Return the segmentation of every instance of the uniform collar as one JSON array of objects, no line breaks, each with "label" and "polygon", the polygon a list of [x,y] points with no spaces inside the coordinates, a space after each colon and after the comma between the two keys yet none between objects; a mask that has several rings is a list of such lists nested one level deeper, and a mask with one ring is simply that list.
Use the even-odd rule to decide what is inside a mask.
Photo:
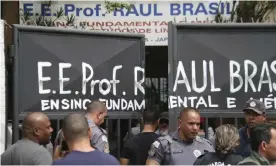
[{"label": "uniform collar", "polygon": [[270,165],[270,162],[265,158],[258,153],[254,151],[252,151],[252,156],[262,165]]},{"label": "uniform collar", "polygon": [[194,140],[190,141],[185,141],[181,140],[181,138],[179,136],[179,130],[176,131],[171,134],[172,139],[178,141],[182,142],[186,144],[190,144],[194,142]]}]

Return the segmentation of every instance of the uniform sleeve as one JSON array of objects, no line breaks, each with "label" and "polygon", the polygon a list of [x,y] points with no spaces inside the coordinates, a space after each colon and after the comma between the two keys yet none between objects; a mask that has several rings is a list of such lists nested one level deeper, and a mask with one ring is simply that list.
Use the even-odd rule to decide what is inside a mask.
[{"label": "uniform sleeve", "polygon": [[91,141],[92,145],[99,150],[106,153],[109,153],[109,146],[107,137],[104,133],[99,130],[96,130],[94,133],[92,128],[92,133],[93,133]]},{"label": "uniform sleeve", "polygon": [[161,164],[164,159],[165,152],[164,149],[165,149],[160,140],[158,139],[153,143],[152,143],[151,147],[148,153],[148,159],[154,160],[155,161],[160,164]]}]

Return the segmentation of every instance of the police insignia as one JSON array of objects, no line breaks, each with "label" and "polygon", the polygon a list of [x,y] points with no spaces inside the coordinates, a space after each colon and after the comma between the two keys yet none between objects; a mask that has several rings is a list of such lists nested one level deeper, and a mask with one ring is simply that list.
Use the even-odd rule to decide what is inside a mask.
[{"label": "police insignia", "polygon": [[250,107],[256,107],[256,102],[252,101],[250,104]]},{"label": "police insignia", "polygon": [[199,157],[201,154],[202,153],[198,150],[194,150],[194,152],[193,152],[195,156],[195,157]]}]

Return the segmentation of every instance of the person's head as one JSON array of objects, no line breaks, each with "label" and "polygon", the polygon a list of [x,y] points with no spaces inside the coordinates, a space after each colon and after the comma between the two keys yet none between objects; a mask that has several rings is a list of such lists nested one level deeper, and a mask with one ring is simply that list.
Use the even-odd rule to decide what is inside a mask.
[{"label": "person's head", "polygon": [[258,153],[270,161],[276,161],[276,126],[273,124],[265,123],[261,123],[263,124],[258,124],[251,129],[250,132],[250,136],[251,142],[250,140],[252,150]]},{"label": "person's head", "polygon": [[50,138],[53,130],[49,119],[44,113],[40,112],[31,112],[33,113],[28,113],[26,117],[24,118],[22,128],[23,137],[31,140],[36,142],[41,145],[46,145],[50,142]]},{"label": "person's head", "polygon": [[247,101],[244,107],[243,111],[245,115],[245,119],[247,124],[249,128],[252,128],[254,125],[265,122],[266,118],[266,110],[265,106],[261,101],[254,99]]},{"label": "person's head", "polygon": [[144,111],[143,112],[142,117],[142,121],[144,125],[144,126],[149,125],[155,127],[157,127],[159,118],[159,114],[158,111],[149,109]]},{"label": "person's head", "polygon": [[94,101],[88,104],[86,112],[87,116],[88,119],[93,121],[97,126],[99,126],[104,123],[104,121],[107,115],[107,109],[104,103],[100,101]]},{"label": "person's head", "polygon": [[179,131],[182,132],[183,135],[185,140],[193,140],[198,134],[200,127],[200,115],[198,110],[194,108],[185,108],[180,112],[179,119]]},{"label": "person's head", "polygon": [[63,121],[62,128],[63,135],[66,142],[69,148],[73,145],[71,144],[75,144],[79,142],[86,141],[89,143],[91,134],[91,130],[89,126],[85,116],[83,114],[77,113],[73,113],[66,116]]},{"label": "person's head", "polygon": [[216,130],[215,137],[215,148],[216,152],[217,152],[222,155],[226,155],[232,152],[238,146],[239,146],[240,139],[238,131],[238,129],[232,125],[228,124],[227,124],[219,126]]},{"label": "person's head", "polygon": [[168,134],[169,120],[168,112],[163,112],[162,114],[161,112],[159,123],[158,127],[159,125],[159,131],[161,135],[166,135]]}]

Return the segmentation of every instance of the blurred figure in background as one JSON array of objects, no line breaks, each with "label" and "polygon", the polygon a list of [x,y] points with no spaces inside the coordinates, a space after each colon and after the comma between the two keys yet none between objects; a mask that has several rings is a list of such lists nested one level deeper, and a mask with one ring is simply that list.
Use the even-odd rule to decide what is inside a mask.
[{"label": "blurred figure in background", "polygon": [[140,123],[138,120],[134,119],[131,121],[133,122],[135,127],[132,127],[131,129],[131,133],[127,132],[123,140],[125,142],[129,139],[138,134],[141,132],[141,128]]},{"label": "blurred figure in background", "polygon": [[227,125],[223,125],[219,126],[216,130],[215,139],[215,152],[209,152],[202,155],[198,157],[194,164],[195,165],[218,165],[215,163],[218,163],[222,165],[237,165],[243,158],[242,156],[236,155],[234,154],[234,150],[239,144],[239,134],[237,129],[232,125],[226,124]]},{"label": "blurred figure in background", "polygon": [[164,136],[168,134],[169,128],[169,117],[168,112],[165,112],[161,113],[159,122],[158,127],[158,131],[157,129],[156,134],[158,134],[160,136]]}]

